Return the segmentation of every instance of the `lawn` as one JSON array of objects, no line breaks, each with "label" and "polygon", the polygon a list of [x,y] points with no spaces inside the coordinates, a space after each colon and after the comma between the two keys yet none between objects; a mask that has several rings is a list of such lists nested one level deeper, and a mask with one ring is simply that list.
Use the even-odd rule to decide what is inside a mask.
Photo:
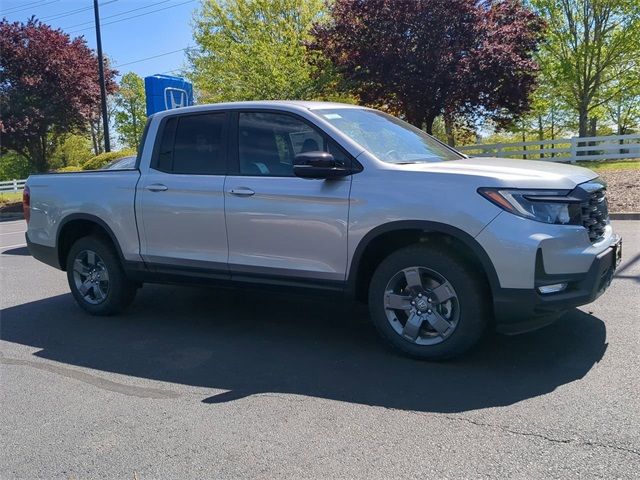
[{"label": "lawn", "polygon": [[594,171],[611,170],[617,170],[640,169],[640,159],[631,159],[629,160],[623,160],[601,161],[592,161],[576,162],[575,165],[581,166],[590,169]]},{"label": "lawn", "polygon": [[22,201],[22,191],[18,191],[20,192],[4,192],[0,193],[0,205],[3,205],[11,203],[20,202]]}]

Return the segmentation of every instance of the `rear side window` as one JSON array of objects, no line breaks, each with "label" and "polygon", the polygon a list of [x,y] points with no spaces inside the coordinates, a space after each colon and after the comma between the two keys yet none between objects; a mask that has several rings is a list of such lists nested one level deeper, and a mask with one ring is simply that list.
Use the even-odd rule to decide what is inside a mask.
[{"label": "rear side window", "polygon": [[168,173],[183,174],[218,175],[226,173],[226,157],[224,147],[225,143],[223,134],[226,117],[226,113],[212,113],[210,114],[187,115],[169,118],[165,124],[161,140],[156,164],[157,169]]},{"label": "rear side window", "polygon": [[164,127],[160,144],[156,166],[158,170],[169,173],[171,172],[173,151],[173,145],[177,121],[177,117],[171,117],[166,122]]}]

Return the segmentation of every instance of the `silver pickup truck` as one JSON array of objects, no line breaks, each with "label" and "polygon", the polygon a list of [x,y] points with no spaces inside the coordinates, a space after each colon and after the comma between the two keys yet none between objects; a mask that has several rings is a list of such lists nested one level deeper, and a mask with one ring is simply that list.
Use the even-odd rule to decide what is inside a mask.
[{"label": "silver pickup truck", "polygon": [[372,109],[333,103],[284,101],[280,102],[247,102],[197,106],[162,112],[149,118],[134,169],[30,176],[24,194],[28,246],[33,257],[67,272],[70,290],[80,306],[93,315],[112,315],[125,309],[144,282],[235,284],[243,288],[272,286],[288,291],[303,288],[367,301],[372,321],[383,339],[406,355],[422,358],[446,358],[461,354],[477,342],[486,327],[508,334],[528,331],[548,324],[568,309],[591,302],[608,288],[621,254],[621,241],[609,223],[605,184],[589,169],[555,163],[492,158],[468,158],[395,117]]}]

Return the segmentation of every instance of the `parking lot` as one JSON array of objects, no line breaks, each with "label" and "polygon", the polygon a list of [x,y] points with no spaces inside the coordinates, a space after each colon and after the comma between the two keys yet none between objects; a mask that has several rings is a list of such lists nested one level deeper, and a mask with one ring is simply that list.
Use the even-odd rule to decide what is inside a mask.
[{"label": "parking lot", "polygon": [[419,362],[400,357],[387,350],[378,339],[363,307],[324,298],[277,296],[259,292],[145,285],[128,313],[114,318],[89,317],[78,308],[68,291],[65,274],[32,259],[24,246],[24,221],[0,222],[1,341],[0,360],[0,478],[62,478],[66,479],[247,478],[637,478],[640,467],[640,221],[617,221],[614,226],[624,239],[624,260],[609,291],[594,303],[569,312],[558,322],[542,330],[515,337],[488,335],[481,346],[460,360],[444,363]]}]

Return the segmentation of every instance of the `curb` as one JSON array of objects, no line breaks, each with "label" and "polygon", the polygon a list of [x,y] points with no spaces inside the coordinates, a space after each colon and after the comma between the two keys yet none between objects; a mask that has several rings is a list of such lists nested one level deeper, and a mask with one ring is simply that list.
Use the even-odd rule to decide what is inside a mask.
[{"label": "curb", "polygon": [[640,212],[621,212],[617,213],[610,213],[609,215],[611,220],[640,220]]}]

